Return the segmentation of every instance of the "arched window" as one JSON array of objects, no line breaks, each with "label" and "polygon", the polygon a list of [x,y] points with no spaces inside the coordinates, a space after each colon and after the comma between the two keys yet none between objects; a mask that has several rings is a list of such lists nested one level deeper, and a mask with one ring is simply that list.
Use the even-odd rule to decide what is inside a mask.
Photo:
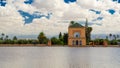
[{"label": "arched window", "polygon": [[80,45],[82,45],[82,41],[79,41]]},{"label": "arched window", "polygon": [[74,35],[75,38],[80,38],[80,33],[79,32],[75,32]]}]

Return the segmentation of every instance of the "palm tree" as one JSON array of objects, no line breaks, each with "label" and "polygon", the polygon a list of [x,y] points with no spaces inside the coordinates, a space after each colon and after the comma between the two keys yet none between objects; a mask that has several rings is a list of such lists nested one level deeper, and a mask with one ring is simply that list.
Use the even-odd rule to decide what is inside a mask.
[{"label": "palm tree", "polygon": [[7,34],[5,38],[7,40],[9,36]]},{"label": "palm tree", "polygon": [[119,35],[117,35],[117,39],[119,39]]},{"label": "palm tree", "polygon": [[109,36],[111,41],[112,34],[110,32]]},{"label": "palm tree", "polygon": [[2,33],[1,35],[4,36],[6,34]]},{"label": "palm tree", "polygon": [[108,40],[108,36],[106,36],[106,40]]},{"label": "palm tree", "polygon": [[1,35],[2,35],[1,39],[3,40],[4,39],[4,35],[6,34],[2,33]]},{"label": "palm tree", "polygon": [[113,35],[113,36],[116,41],[116,35]]}]

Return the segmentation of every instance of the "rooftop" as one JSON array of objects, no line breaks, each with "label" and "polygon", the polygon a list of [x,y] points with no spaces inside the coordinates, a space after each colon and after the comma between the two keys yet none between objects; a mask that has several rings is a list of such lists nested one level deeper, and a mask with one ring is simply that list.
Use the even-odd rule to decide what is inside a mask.
[{"label": "rooftop", "polygon": [[77,23],[73,23],[69,25],[69,28],[74,28],[85,27],[81,25],[82,24]]}]

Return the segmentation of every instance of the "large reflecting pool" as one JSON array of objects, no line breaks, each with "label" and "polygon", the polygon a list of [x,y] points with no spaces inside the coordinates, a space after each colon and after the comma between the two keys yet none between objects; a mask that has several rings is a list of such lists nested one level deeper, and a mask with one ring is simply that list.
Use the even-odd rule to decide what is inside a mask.
[{"label": "large reflecting pool", "polygon": [[113,47],[115,48],[109,47],[79,47],[81,48],[73,47],[0,47],[0,68],[120,68],[120,48],[119,48]]}]

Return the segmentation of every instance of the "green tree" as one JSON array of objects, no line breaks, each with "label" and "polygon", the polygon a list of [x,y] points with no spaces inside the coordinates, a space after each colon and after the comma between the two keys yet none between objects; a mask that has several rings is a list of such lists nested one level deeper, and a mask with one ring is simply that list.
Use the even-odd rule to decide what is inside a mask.
[{"label": "green tree", "polygon": [[6,34],[2,33],[1,35],[4,36]]},{"label": "green tree", "polygon": [[49,41],[48,40],[43,32],[40,32],[39,36],[38,34],[38,39],[40,44],[45,44]]},{"label": "green tree", "polygon": [[64,33],[63,37],[63,41],[66,46],[68,43],[68,33]]},{"label": "green tree", "polygon": [[6,35],[5,38],[5,40],[8,40],[8,37],[10,36]]},{"label": "green tree", "polygon": [[64,44],[63,41],[60,40],[55,37],[52,37],[51,40],[52,44],[55,45],[63,45]]},{"label": "green tree", "polygon": [[111,45],[117,45],[117,40],[114,39],[110,41]]},{"label": "green tree", "polygon": [[119,35],[116,36],[118,41],[119,38]]},{"label": "green tree", "polygon": [[58,39],[56,37],[52,37],[51,40],[52,44],[55,45],[53,44],[58,44]]},{"label": "green tree", "polygon": [[111,33],[109,34],[110,40],[112,40],[111,37],[112,39],[112,34]]},{"label": "green tree", "polygon": [[91,35],[92,27],[87,27],[86,30],[86,39],[87,45],[91,39]]},{"label": "green tree", "polygon": [[72,21],[71,20],[70,25],[72,25],[76,22]]},{"label": "green tree", "polygon": [[59,40],[63,41],[61,40],[63,40],[62,37],[62,33],[60,31],[59,36]]},{"label": "green tree", "polygon": [[13,40],[17,40],[17,37],[15,36],[14,35]]},{"label": "green tree", "polygon": [[2,33],[1,36],[2,34],[1,40],[5,39],[4,38],[4,35],[6,34]]},{"label": "green tree", "polygon": [[117,36],[115,35],[113,35],[115,41],[117,38]]},{"label": "green tree", "polygon": [[85,28],[87,29],[85,29],[86,33],[86,41],[88,45],[91,39],[91,35],[92,27],[88,27],[88,19],[86,18]]},{"label": "green tree", "polygon": [[14,36],[13,39],[12,39],[14,44],[18,44],[18,40],[16,36]]},{"label": "green tree", "polygon": [[106,40],[108,40],[108,36],[106,36]]}]

